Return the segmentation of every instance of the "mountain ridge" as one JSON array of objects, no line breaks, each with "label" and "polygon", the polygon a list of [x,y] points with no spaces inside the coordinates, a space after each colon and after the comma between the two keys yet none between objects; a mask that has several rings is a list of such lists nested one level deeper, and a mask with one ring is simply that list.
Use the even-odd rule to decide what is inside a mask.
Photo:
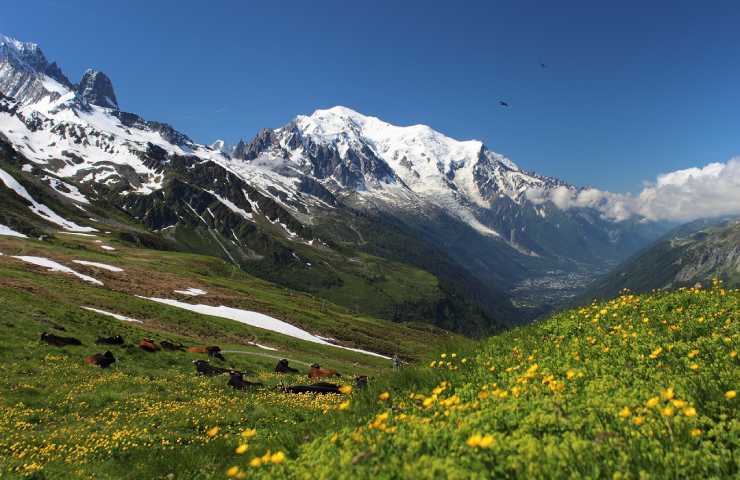
[{"label": "mountain ridge", "polygon": [[[55,83],[46,72],[48,63],[42,55],[41,70],[21,68],[12,55],[0,56],[0,92],[5,84],[21,98],[0,97],[0,136],[28,161],[22,166],[24,173],[55,178],[81,191],[81,198],[64,197],[76,204],[79,199],[117,207],[157,236],[226,258],[236,265],[295,288],[306,279],[294,272],[322,268],[320,285],[337,285],[336,264],[316,260],[343,251],[377,253],[424,270],[437,269],[440,283],[455,297],[474,297],[496,315],[514,323],[547,309],[555,297],[582,287],[583,279],[564,289],[560,277],[583,276],[621,260],[654,237],[656,227],[635,222],[612,222],[589,208],[562,210],[550,203],[534,204],[526,198],[527,189],[577,188],[561,180],[526,172],[513,162],[475,140],[457,141],[424,125],[398,127],[340,106],[296,117],[281,128],[261,130],[250,142],[241,141],[231,149],[222,142],[205,147],[170,126],[120,110],[110,78],[99,72],[87,70],[80,85]],[[507,296],[526,290],[531,279],[552,278],[545,281],[546,295],[524,293],[513,311]],[[404,244],[413,245],[435,257],[433,261],[414,254]],[[399,307],[389,307],[383,313],[394,317]],[[384,237],[376,232],[394,226]],[[436,269],[435,260],[445,266]]]}]

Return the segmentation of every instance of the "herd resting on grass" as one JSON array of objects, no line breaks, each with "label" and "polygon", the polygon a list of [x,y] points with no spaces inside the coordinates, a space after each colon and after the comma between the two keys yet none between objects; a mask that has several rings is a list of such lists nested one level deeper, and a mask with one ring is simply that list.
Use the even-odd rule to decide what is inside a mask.
[{"label": "herd resting on grass", "polygon": [[[212,365],[207,361],[199,359],[193,361],[197,374],[209,377],[213,377],[225,374],[229,375],[228,385],[237,390],[246,390],[264,387],[262,383],[251,382],[244,379],[244,375],[248,373]],[[138,348],[144,352],[155,353],[162,350],[206,354],[210,357],[222,361],[226,361],[219,346],[188,347],[165,340],[157,343],[151,338],[142,338],[138,344]],[[308,385],[294,385],[277,387],[285,393],[301,394],[305,393],[340,394],[341,385],[325,382],[319,382]],[[64,337],[44,332],[39,339],[44,342],[55,347],[82,346],[82,341],[73,337]],[[106,369],[117,361],[110,350],[103,353],[96,353],[85,357],[84,363]],[[317,362],[309,367],[308,378],[314,380],[342,376],[335,369],[323,369]],[[109,337],[99,337],[96,341],[96,345],[124,346],[125,342],[122,336],[116,335]],[[295,374],[300,373],[298,369],[291,367],[287,359],[280,359],[274,370],[277,374]],[[363,388],[367,386],[367,376],[356,376],[355,381],[356,388]]]}]

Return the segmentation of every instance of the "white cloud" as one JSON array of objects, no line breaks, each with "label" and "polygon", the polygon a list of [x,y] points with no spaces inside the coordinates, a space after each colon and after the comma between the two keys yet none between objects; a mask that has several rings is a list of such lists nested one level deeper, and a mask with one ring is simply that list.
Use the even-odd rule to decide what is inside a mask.
[{"label": "white cloud", "polygon": [[700,168],[692,168],[659,175],[654,183],[650,183],[637,195],[614,193],[591,188],[578,191],[561,186],[549,191],[535,189],[527,191],[527,196],[533,203],[540,204],[549,200],[559,208],[564,209],[583,207],[589,207],[600,211],[605,218],[620,221],[636,216],[652,220],[689,221],[700,218],[727,215],[740,215],[740,158],[735,158],[725,163],[712,163]]}]

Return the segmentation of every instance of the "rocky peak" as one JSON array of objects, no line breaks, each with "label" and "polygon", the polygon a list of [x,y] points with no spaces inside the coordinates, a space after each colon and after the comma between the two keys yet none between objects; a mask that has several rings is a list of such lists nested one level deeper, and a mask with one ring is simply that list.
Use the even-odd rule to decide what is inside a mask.
[{"label": "rocky peak", "polygon": [[77,94],[90,104],[108,108],[119,109],[118,104],[111,80],[107,75],[102,72],[92,69],[88,69],[84,74],[77,88]]}]

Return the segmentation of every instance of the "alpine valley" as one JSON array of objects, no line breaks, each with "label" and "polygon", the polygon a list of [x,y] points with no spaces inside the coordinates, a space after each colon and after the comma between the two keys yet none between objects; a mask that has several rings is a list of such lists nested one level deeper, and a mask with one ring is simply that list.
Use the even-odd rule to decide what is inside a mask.
[{"label": "alpine valley", "polygon": [[439,327],[467,334],[479,334],[532,319],[582,292],[587,283],[666,233],[666,226],[641,219],[612,221],[590,208],[559,209],[551,203],[532,203],[527,196],[528,190],[581,189],[562,180],[529,172],[477,140],[457,141],[425,125],[399,126],[338,106],[295,117],[279,128],[267,129],[229,148],[221,141],[202,146],[167,124],[145,119],[122,108],[111,81],[104,73],[88,69],[77,84],[69,80],[58,65],[46,59],[39,46],[0,36],[0,227],[26,236],[52,238],[63,232],[90,234],[107,232],[125,244],[156,250],[186,252],[218,257],[249,274],[285,288],[305,293],[355,312],[397,322],[430,322]]}]

